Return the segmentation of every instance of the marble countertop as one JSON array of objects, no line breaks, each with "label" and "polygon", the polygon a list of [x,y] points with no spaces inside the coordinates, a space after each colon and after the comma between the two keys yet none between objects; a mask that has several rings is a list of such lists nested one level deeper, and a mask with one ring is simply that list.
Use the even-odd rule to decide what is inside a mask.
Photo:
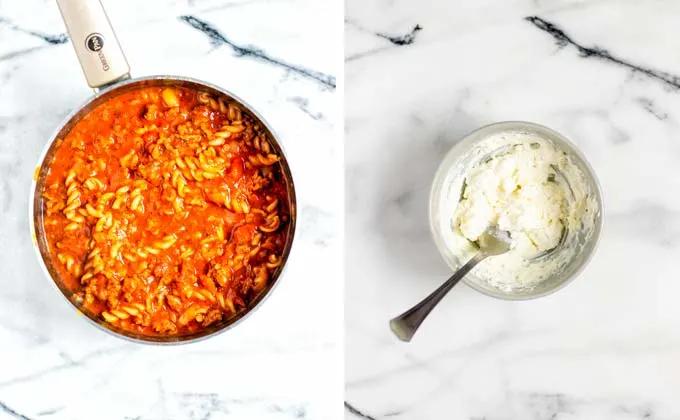
[{"label": "marble countertop", "polygon": [[341,238],[342,198],[335,193],[341,189],[341,145],[334,129],[341,114],[335,87],[341,64],[338,32],[342,27],[333,10],[316,1],[168,0],[150,2],[103,0],[135,76],[174,74],[199,78],[229,89],[258,109],[280,135],[296,179],[299,206],[298,233],[285,276],[269,300],[244,323],[229,332],[197,344],[167,348],[133,344],[111,337],[81,320],[43,276],[32,248],[27,221],[29,188],[35,164],[43,146],[67,114],[93,94],[88,89],[54,1],[25,0],[0,2],[0,419],[101,420],[329,419],[341,414],[340,396],[342,391],[340,331],[342,320]]},{"label": "marble countertop", "polygon": [[[680,5],[677,1],[488,0],[440,1],[380,0],[372,2],[348,0],[346,22],[346,141],[346,419],[587,420],[680,419],[680,285],[677,281],[680,265],[680,43],[677,33]],[[389,330],[387,321],[429,293],[450,275],[430,238],[427,216],[428,191],[435,171],[447,150],[465,133],[484,124],[503,120],[527,120],[548,125],[572,139],[586,155],[601,181],[606,209],[603,236],[593,261],[576,280],[560,292],[534,301],[508,302],[488,298],[465,286],[457,287],[431,315],[410,345],[396,341]]]}]

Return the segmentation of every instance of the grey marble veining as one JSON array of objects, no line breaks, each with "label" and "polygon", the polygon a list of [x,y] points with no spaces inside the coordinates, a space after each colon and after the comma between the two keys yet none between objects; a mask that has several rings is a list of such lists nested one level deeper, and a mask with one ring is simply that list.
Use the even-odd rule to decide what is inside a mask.
[{"label": "grey marble veining", "polygon": [[[677,303],[680,242],[676,239],[679,225],[680,147],[678,82],[680,75],[680,42],[675,35],[680,8],[677,2],[544,0],[538,1],[357,1],[347,2],[346,31],[346,279],[346,419],[591,420],[680,419],[679,381],[680,311]],[[463,134],[482,125],[503,120],[529,120],[552,127],[575,142],[593,166],[603,187],[605,203],[604,232],[595,258],[578,279],[555,295],[528,302],[502,302],[481,295],[464,286],[457,287],[432,314],[412,343],[405,345],[392,336],[386,322],[434,289],[450,275],[431,241],[427,219],[427,200],[433,175],[444,154]]]},{"label": "grey marble veining", "polygon": [[[38,0],[0,2],[0,265],[0,419],[111,420],[328,419],[341,409],[328,402],[339,397],[341,351],[338,332],[341,302],[333,297],[340,295],[340,237],[342,205],[332,191],[341,188],[340,148],[334,133],[337,122],[335,34],[331,32],[334,17],[317,1],[168,0],[151,2],[103,1],[130,64],[133,75],[174,74],[198,78],[227,88],[254,106],[280,135],[296,179],[300,227],[285,276],[269,300],[243,324],[211,340],[187,346],[162,348],[127,343],[98,331],[76,315],[44,277],[32,249],[28,223],[29,186],[40,151],[67,113],[92,95],[82,75],[55,2]],[[322,276],[328,287],[317,288]]]}]

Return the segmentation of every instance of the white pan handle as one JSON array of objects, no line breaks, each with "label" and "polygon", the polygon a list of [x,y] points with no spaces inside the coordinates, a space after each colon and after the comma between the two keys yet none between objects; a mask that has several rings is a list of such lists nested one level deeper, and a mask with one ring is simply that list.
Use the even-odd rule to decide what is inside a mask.
[{"label": "white pan handle", "polygon": [[96,89],[104,87],[123,79],[129,78],[130,69],[100,0],[57,0],[58,5],[73,45],[89,86]]}]

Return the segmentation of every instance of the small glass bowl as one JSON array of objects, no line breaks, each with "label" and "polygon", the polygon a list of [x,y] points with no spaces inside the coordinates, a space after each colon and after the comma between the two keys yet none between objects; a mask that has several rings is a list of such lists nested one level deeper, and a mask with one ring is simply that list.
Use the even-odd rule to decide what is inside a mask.
[{"label": "small glass bowl", "polygon": [[450,150],[439,167],[435,176],[430,195],[430,225],[432,236],[441,255],[452,270],[456,270],[467,261],[462,261],[452,252],[445,238],[445,233],[451,234],[451,224],[450,199],[460,196],[460,189],[454,188],[454,179],[457,175],[453,169],[461,165],[466,168],[474,164],[475,160],[470,158],[470,153],[479,142],[496,135],[523,133],[538,136],[553,143],[561,150],[569,154],[573,162],[583,173],[587,183],[586,189],[594,195],[597,208],[592,231],[587,234],[580,232],[576,233],[583,236],[580,247],[569,263],[560,270],[531,288],[525,289],[502,290],[476,277],[472,272],[464,278],[465,283],[477,291],[492,297],[508,300],[526,300],[545,296],[562,288],[577,276],[587,264],[593,255],[601,233],[603,220],[603,205],[601,188],[592,168],[581,153],[569,140],[560,134],[544,126],[533,123],[512,121],[496,123],[482,127],[468,134]]}]

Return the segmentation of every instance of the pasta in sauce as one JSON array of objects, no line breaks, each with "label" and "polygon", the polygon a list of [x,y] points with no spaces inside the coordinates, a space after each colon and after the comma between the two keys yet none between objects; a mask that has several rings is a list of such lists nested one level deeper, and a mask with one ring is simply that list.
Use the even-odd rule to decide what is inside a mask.
[{"label": "pasta in sauce", "polygon": [[124,93],[100,105],[77,123],[59,145],[48,171],[43,196],[43,223],[50,254],[59,276],[83,306],[113,325],[142,334],[174,335],[196,332],[247,307],[251,299],[264,288],[279,268],[286,241],[290,212],[285,179],[276,155],[259,126],[236,105],[190,89],[151,87]]}]

